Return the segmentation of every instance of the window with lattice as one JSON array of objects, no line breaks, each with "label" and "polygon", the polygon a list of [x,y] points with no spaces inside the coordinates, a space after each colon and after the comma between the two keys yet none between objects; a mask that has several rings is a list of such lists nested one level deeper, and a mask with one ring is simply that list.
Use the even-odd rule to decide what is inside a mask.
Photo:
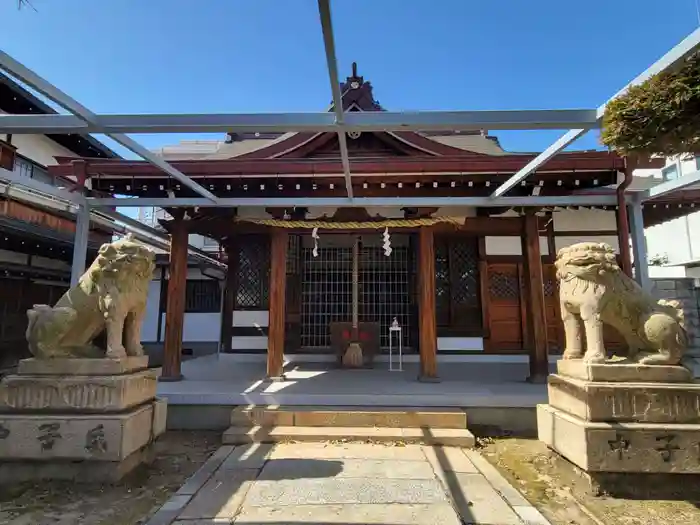
[{"label": "window with lattice", "polygon": [[236,301],[236,309],[268,309],[270,262],[270,241],[268,236],[244,236],[240,246],[238,291]]},{"label": "window with lattice", "polygon": [[210,279],[204,280],[188,280],[186,284],[185,312],[196,313],[208,313],[219,312],[221,307],[221,290],[219,281]]},{"label": "window with lattice", "polygon": [[557,295],[558,289],[558,284],[555,278],[546,276],[544,278],[544,295],[547,297],[552,297]]},{"label": "window with lattice", "polygon": [[436,319],[438,326],[452,328],[458,330],[471,330],[481,328],[481,315],[478,246],[477,238],[465,237],[437,237],[435,241],[436,304]]},{"label": "window with lattice", "polygon": [[489,293],[492,299],[508,300],[518,298],[520,294],[520,288],[517,274],[497,271],[491,271],[489,274]]},{"label": "window with lattice", "polygon": [[[195,280],[187,280],[185,290],[185,313],[209,313],[220,312],[221,306],[221,290],[219,281],[211,279],[199,279]],[[168,287],[168,281],[164,281],[161,290],[163,305],[167,305]]]}]

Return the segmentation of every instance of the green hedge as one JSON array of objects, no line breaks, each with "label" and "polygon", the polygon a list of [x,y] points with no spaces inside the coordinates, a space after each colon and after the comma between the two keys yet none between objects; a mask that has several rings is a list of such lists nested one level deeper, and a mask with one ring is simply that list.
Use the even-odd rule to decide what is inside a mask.
[{"label": "green hedge", "polygon": [[638,86],[633,87],[609,103],[604,114],[601,138],[603,144],[623,155],[639,153],[669,155],[700,152],[700,53],[695,53],[677,70],[663,72],[654,76]]}]

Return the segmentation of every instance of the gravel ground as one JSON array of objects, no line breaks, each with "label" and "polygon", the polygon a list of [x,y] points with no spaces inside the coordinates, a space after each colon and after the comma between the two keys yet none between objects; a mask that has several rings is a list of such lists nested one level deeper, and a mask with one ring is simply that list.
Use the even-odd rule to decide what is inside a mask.
[{"label": "gravel ground", "polygon": [[139,468],[116,485],[105,485],[93,484],[85,485],[63,482],[45,482],[35,485],[27,484],[0,487],[0,524],[19,525],[142,525],[206,460],[220,446],[221,432],[168,432],[159,438],[156,445],[156,460],[149,466]]},{"label": "gravel ground", "polygon": [[605,497],[593,497],[585,493],[580,478],[569,464],[559,458],[537,439],[496,438],[479,439],[479,451],[550,520],[553,525],[696,525],[700,524],[700,502],[685,501],[641,500],[618,499]]}]

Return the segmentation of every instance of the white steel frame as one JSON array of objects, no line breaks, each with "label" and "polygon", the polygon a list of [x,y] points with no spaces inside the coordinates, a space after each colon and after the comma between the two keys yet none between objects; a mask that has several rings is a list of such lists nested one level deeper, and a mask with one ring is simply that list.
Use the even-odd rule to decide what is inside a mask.
[{"label": "white steel frame", "polygon": [[[279,205],[316,206],[376,206],[415,205],[432,206],[465,205],[480,206],[615,205],[609,197],[597,195],[554,197],[503,197],[507,192],[586,132],[599,127],[607,102],[596,109],[572,110],[554,110],[375,113],[343,113],[331,17],[330,0],[317,0],[334,105],[334,113],[317,113],[237,115],[97,115],[56,87],[5,53],[0,50],[0,68],[69,111],[72,115],[0,115],[0,133],[103,133],[196,192],[202,198],[196,199],[171,198],[155,199],[89,199],[73,194],[67,199],[65,193],[47,185],[41,191],[79,206],[77,237],[87,237],[82,225],[92,208],[111,206],[270,206]],[[487,198],[426,197],[418,198],[354,198],[352,191],[352,175],[346,140],[346,131],[359,131],[513,129],[559,129],[567,127],[573,128],[500,186]],[[267,199],[252,198],[221,199],[129,137],[125,133],[228,132],[237,130],[294,132],[305,131],[332,131],[338,133],[347,198]],[[615,95],[615,97],[659,72],[675,67],[700,46],[700,27]],[[700,174],[693,174],[680,180],[664,183],[644,193],[636,205],[655,196],[678,190],[700,181]],[[76,266],[80,264],[80,253],[87,241],[76,239]],[[40,183],[23,179],[12,182],[36,188]],[[640,221],[634,220],[635,226],[640,229]]]}]

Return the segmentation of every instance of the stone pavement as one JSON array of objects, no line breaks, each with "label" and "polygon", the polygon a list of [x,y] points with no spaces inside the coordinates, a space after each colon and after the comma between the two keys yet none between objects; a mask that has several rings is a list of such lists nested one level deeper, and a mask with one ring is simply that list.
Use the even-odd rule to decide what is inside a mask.
[{"label": "stone pavement", "polygon": [[455,525],[468,524],[491,525],[549,525],[548,521],[481,456],[475,451],[450,447],[435,447],[415,445],[397,446],[350,443],[285,443],[275,445],[255,444],[236,447],[222,446],[145,525],[194,525],[217,524],[256,525]]}]

